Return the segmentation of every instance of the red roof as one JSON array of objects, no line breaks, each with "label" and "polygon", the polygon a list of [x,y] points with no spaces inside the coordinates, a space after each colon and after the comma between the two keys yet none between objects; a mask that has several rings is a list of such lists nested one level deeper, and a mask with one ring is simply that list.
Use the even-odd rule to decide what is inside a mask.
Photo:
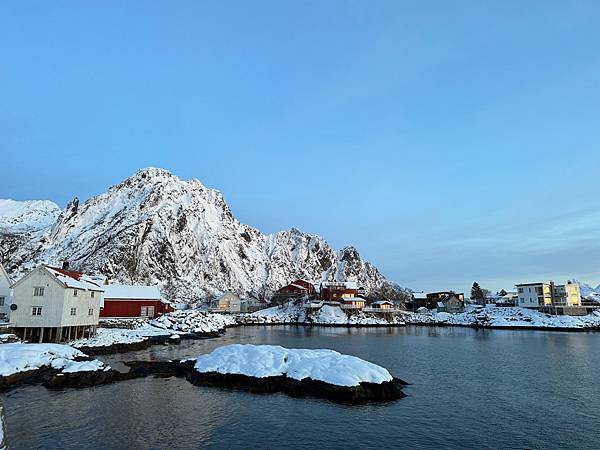
[{"label": "red roof", "polygon": [[78,281],[80,281],[81,276],[84,276],[83,272],[74,271],[70,270],[65,270],[65,269],[48,266],[47,267],[49,268],[60,273],[65,276],[72,278]]}]

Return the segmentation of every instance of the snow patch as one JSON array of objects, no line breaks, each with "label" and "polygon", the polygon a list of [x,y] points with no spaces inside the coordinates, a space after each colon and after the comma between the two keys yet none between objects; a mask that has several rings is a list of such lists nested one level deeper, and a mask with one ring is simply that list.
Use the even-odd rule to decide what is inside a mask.
[{"label": "snow patch", "polygon": [[51,367],[57,369],[61,369],[65,372],[76,372],[82,370],[97,370],[104,369],[104,363],[98,360],[77,362],[72,360],[78,357],[85,357],[86,355],[80,351],[68,345],[54,344],[2,344],[0,347],[0,376],[9,376],[20,372],[24,372],[38,369],[44,367]]},{"label": "snow patch", "polygon": [[221,347],[209,354],[198,357],[194,368],[202,373],[211,372],[226,374],[238,374],[260,378],[284,375],[297,380],[301,380],[309,378],[340,386],[356,386],[363,382],[375,383],[379,384],[393,379],[387,369],[356,357],[348,355],[343,355],[333,350],[321,349],[287,349],[281,346],[242,344],[234,344]]}]

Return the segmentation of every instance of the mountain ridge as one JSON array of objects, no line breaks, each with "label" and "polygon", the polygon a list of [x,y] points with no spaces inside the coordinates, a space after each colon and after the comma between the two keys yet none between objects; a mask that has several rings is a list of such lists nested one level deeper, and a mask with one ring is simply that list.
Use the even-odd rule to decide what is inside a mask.
[{"label": "mountain ridge", "polygon": [[[165,293],[189,302],[213,297],[226,290],[233,290],[245,295],[267,298],[277,289],[296,278],[304,278],[314,281],[355,281],[364,286],[370,296],[400,299],[406,294],[404,290],[386,280],[376,267],[361,258],[355,247],[348,246],[337,252],[320,236],[305,233],[296,228],[265,235],[255,228],[241,223],[235,218],[220,191],[206,187],[197,179],[183,181],[165,169],[150,167],[139,171],[101,194],[90,198],[82,204],[75,197],[50,225],[49,220],[33,231],[6,225],[0,232],[0,256],[10,272],[18,276],[42,262],[55,264],[63,260],[69,260],[73,268],[100,272],[112,278],[129,283],[161,283]],[[35,204],[53,211],[45,216],[52,217],[57,211],[48,204]]]}]

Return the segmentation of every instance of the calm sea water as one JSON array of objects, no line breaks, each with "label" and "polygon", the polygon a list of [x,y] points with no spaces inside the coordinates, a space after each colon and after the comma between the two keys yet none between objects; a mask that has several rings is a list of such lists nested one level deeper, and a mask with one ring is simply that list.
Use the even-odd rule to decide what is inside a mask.
[{"label": "calm sea water", "polygon": [[52,448],[290,448],[490,448],[600,448],[600,334],[414,327],[358,329],[286,327],[243,327],[229,330],[222,338],[198,341],[186,341],[178,346],[156,347],[140,352],[101,358],[116,366],[120,360],[182,358],[208,352],[218,346],[234,342],[279,344],[287,347],[329,348],[364,358],[386,367],[395,375],[411,383],[406,391],[409,397],[387,405],[345,406],[313,399],[294,399],[281,394],[268,395],[195,387],[181,379],[142,379],[83,390],[49,391],[42,387],[25,387],[1,397],[6,408],[9,444],[12,449]]}]

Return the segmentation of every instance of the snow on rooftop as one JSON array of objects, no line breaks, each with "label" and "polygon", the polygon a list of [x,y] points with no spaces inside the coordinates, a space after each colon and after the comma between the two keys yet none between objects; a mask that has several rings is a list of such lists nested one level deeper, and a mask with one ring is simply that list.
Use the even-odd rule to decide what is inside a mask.
[{"label": "snow on rooftop", "polygon": [[389,301],[385,300],[378,300],[380,301],[376,301],[372,303],[376,305],[380,305],[387,304],[392,305],[393,303]]},{"label": "snow on rooftop", "polygon": [[101,292],[105,290],[91,277],[80,272],[62,269],[49,266],[45,266],[46,270],[63,284],[69,288],[92,290]]},{"label": "snow on rooftop", "polygon": [[137,299],[160,300],[162,299],[159,286],[126,285],[114,284],[109,284],[104,287],[105,292],[104,297],[105,299]]},{"label": "snow on rooftop", "polygon": [[298,380],[307,378],[341,386],[358,386],[361,382],[380,383],[393,380],[392,376],[385,368],[353,356],[341,354],[333,350],[319,349],[287,349],[281,346],[242,344],[234,344],[218,348],[211,353],[198,357],[194,368],[200,372],[216,372],[226,374],[238,374],[260,378],[283,375]]}]

